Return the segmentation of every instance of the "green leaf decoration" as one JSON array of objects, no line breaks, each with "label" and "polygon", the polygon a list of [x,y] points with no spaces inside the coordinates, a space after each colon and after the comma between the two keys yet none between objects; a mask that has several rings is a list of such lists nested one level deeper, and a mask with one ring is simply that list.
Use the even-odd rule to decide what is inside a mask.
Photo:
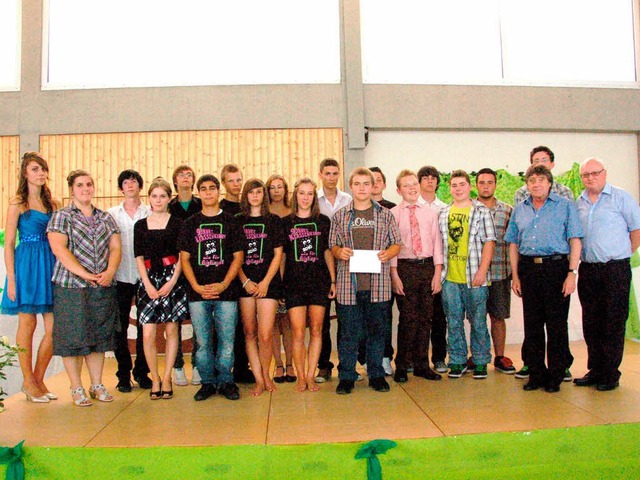
[{"label": "green leaf decoration", "polygon": [[382,480],[382,470],[380,462],[376,454],[384,454],[390,449],[396,447],[397,443],[393,441],[384,439],[377,439],[364,444],[358,451],[355,456],[356,460],[367,458],[367,480]]},{"label": "green leaf decoration", "polygon": [[0,464],[8,464],[5,477],[6,480],[24,480],[24,466],[22,458],[24,440],[13,447],[0,447]]}]

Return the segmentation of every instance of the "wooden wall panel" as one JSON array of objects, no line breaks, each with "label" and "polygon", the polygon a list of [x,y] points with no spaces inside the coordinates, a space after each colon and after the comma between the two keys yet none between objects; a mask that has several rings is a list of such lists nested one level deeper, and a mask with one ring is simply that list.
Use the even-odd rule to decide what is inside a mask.
[{"label": "wooden wall panel", "polygon": [[15,196],[18,183],[18,178],[20,163],[19,136],[0,136],[0,170],[1,174],[0,179],[0,229],[4,229],[6,214],[10,199]]},{"label": "wooden wall panel", "polygon": [[283,129],[277,130],[236,130],[180,131],[124,133],[57,135],[40,136],[40,149],[50,166],[50,185],[55,195],[67,202],[69,197],[65,178],[70,171],[81,168],[91,172],[96,184],[96,205],[103,208],[116,204],[120,198],[117,187],[117,175],[122,170],[132,168],[140,172],[147,185],[155,176],[162,176],[171,182],[171,175],[176,165],[187,164],[193,167],[197,176],[206,173],[213,173],[218,176],[222,166],[227,163],[236,163],[243,171],[245,180],[252,177],[258,177],[265,180],[273,173],[281,173],[292,186],[297,178],[308,175],[316,181],[318,164],[323,158],[331,157],[343,164],[343,142],[341,129]]}]

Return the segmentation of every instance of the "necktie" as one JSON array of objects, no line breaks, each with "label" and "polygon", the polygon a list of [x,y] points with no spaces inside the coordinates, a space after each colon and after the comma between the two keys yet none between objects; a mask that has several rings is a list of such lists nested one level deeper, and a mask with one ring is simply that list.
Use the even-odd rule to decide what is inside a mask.
[{"label": "necktie", "polygon": [[415,213],[416,205],[408,205],[409,211],[409,215],[411,232],[412,246],[413,253],[417,256],[420,257],[422,253],[422,245],[418,221]]}]

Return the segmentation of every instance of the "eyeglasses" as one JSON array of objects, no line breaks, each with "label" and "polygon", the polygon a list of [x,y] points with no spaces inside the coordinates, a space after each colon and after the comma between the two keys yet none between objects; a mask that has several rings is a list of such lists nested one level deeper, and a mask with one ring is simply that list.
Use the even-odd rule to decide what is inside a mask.
[{"label": "eyeglasses", "polygon": [[546,158],[536,159],[533,162],[533,164],[544,164],[551,163],[551,159],[548,157],[544,157]]},{"label": "eyeglasses", "polygon": [[600,174],[604,172],[605,170],[606,169],[602,169],[598,171],[581,173],[580,176],[581,179],[585,180],[589,178],[590,177],[596,178],[600,176]]},{"label": "eyeglasses", "polygon": [[189,171],[185,171],[187,172],[181,172],[177,174],[177,177],[182,178],[189,178],[193,177],[193,173]]}]

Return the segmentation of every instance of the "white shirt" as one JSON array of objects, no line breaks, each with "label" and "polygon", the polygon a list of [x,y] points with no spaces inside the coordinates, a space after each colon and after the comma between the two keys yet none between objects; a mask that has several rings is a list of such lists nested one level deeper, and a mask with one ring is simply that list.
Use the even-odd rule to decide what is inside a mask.
[{"label": "white shirt", "polygon": [[420,195],[418,199],[418,203],[426,204],[427,205],[437,213],[443,208],[447,206],[447,204],[442,201],[436,196],[433,202],[430,203],[427,201]]},{"label": "white shirt", "polygon": [[122,247],[120,264],[115,276],[115,279],[119,282],[134,284],[140,279],[134,255],[134,225],[136,221],[149,217],[152,208],[142,203],[138,208],[133,218],[131,218],[124,208],[124,201],[117,205],[107,210],[114,218],[120,230]]},{"label": "white shirt", "polygon": [[327,216],[331,219],[336,212],[340,209],[348,205],[352,200],[352,196],[340,190],[341,189],[337,189],[337,193],[335,201],[333,205],[328,201],[324,194],[323,188],[318,189],[318,198],[319,206],[321,214],[323,214]]}]

